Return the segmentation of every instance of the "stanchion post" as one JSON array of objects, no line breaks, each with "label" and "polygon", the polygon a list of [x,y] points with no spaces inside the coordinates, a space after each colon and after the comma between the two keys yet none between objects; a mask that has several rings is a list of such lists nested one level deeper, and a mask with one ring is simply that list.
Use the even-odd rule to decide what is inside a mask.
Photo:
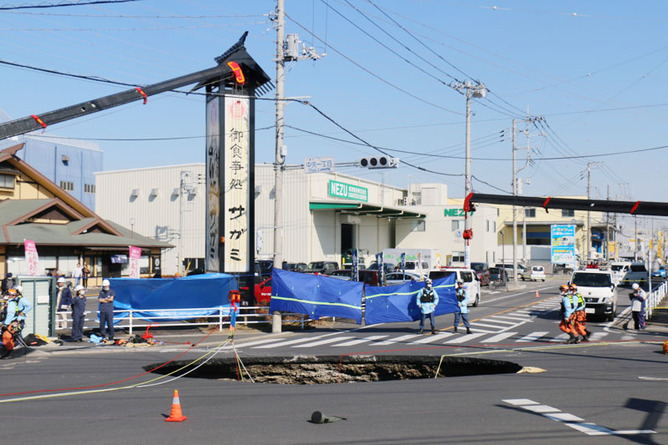
[{"label": "stanchion post", "polygon": [[274,311],[272,315],[272,333],[281,333],[282,331],[282,320],[281,313],[278,311]]}]

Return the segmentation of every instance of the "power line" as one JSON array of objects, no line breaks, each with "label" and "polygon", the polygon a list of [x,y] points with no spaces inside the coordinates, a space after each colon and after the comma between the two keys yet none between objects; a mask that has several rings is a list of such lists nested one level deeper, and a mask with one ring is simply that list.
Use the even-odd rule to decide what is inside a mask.
[{"label": "power line", "polygon": [[109,4],[124,3],[142,1],[144,0],[91,0],[84,2],[71,2],[49,3],[36,4],[32,5],[8,6],[0,6],[0,11],[8,11],[24,9],[34,9],[55,8],[59,7],[82,6],[100,4]]}]

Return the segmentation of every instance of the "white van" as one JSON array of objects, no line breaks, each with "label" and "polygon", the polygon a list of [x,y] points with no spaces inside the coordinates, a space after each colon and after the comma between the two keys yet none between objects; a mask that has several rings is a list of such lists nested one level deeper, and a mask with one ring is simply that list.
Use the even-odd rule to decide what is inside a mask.
[{"label": "white van", "polygon": [[475,271],[471,269],[459,268],[444,268],[446,269],[431,270],[429,273],[429,278],[433,280],[449,277],[455,274],[455,282],[460,280],[463,281],[465,289],[467,290],[468,300],[467,306],[478,306],[481,300],[480,295],[480,288],[481,288],[479,279]]},{"label": "white van", "polygon": [[577,285],[577,290],[585,300],[586,306],[585,310],[588,315],[592,315],[603,318],[607,318],[608,321],[613,321],[617,312],[617,287],[614,281],[612,272],[595,269],[587,269],[583,270],[578,270],[573,272],[569,283]]},{"label": "white van", "polygon": [[613,274],[613,281],[617,286],[623,280],[625,276],[631,269],[631,261],[621,261],[619,262],[612,262],[609,267],[609,269]]}]

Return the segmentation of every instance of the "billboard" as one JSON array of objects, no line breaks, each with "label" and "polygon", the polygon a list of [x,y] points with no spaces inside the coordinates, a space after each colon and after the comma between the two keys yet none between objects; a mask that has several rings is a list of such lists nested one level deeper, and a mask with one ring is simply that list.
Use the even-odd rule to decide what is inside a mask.
[{"label": "billboard", "polygon": [[576,254],[575,243],[576,239],[575,235],[576,225],[551,225],[551,262],[554,264],[564,264],[574,268],[576,265]]}]

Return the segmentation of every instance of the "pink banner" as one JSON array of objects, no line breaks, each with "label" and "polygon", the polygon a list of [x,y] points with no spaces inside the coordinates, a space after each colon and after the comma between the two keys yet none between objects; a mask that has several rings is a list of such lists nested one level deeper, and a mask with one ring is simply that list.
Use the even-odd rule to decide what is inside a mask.
[{"label": "pink banner", "polygon": [[24,239],[24,243],[25,257],[27,265],[27,274],[33,276],[37,275],[39,258],[38,255],[35,242],[31,240]]},{"label": "pink banner", "polygon": [[129,246],[129,278],[140,278],[140,270],[139,263],[141,256],[141,248],[135,247],[133,246]]}]

